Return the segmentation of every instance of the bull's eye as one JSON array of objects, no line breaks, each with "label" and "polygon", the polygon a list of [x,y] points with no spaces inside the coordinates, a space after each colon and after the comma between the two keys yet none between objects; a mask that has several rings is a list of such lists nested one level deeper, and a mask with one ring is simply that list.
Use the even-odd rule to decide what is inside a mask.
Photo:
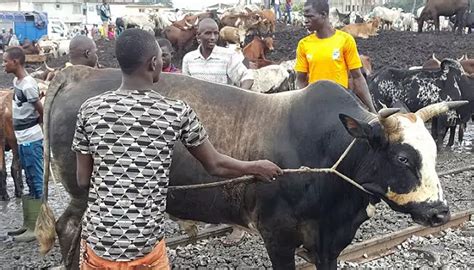
[{"label": "bull's eye", "polygon": [[409,165],[409,161],[408,158],[407,158],[403,156],[398,156],[397,158],[399,162],[405,165]]}]

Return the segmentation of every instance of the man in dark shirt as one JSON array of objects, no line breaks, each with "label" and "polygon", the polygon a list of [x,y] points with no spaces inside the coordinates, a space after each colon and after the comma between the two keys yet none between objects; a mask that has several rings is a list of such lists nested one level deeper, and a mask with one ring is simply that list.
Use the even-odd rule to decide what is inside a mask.
[{"label": "man in dark shirt", "polygon": [[238,177],[244,175],[254,175],[267,180],[273,179],[282,172],[280,168],[268,160],[251,161],[240,161],[219,153],[209,141],[206,131],[191,107],[183,101],[167,98],[152,90],[154,83],[158,82],[162,67],[161,50],[155,38],[146,31],[138,29],[130,29],[124,31],[116,42],[116,56],[122,71],[122,84],[117,90],[106,92],[83,103],[79,111],[72,148],[76,153],[78,186],[89,190],[88,206],[83,218],[81,251],[82,269],[169,269],[164,240],[163,220],[166,207],[166,200],[169,172],[175,142],[181,142],[195,158],[199,160],[210,174],[221,177]]}]

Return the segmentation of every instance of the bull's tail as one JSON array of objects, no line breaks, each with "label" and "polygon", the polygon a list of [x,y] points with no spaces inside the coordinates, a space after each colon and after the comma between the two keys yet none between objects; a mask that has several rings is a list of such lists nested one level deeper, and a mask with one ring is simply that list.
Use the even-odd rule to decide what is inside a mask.
[{"label": "bull's tail", "polygon": [[43,179],[44,183],[43,192],[43,201],[37,221],[35,231],[36,237],[40,245],[40,251],[43,255],[49,252],[54,245],[56,233],[55,230],[55,218],[53,213],[48,204],[48,187],[51,169],[50,171],[50,128],[51,108],[55,98],[62,88],[66,81],[67,77],[63,72],[59,72],[50,83],[46,95],[44,106],[43,126],[44,134],[44,172]]}]

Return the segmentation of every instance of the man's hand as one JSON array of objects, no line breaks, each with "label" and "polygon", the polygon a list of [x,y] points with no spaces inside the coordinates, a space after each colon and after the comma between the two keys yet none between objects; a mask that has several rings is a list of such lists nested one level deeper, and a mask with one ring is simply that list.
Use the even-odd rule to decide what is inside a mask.
[{"label": "man's hand", "polygon": [[282,170],[276,165],[268,160],[246,161],[241,161],[220,153],[216,151],[212,144],[207,140],[197,147],[187,149],[196,158],[211,175],[226,178],[233,178],[245,175],[252,175],[262,180],[267,181],[275,180],[277,176],[283,174]]},{"label": "man's hand", "polygon": [[280,167],[268,160],[259,160],[257,161],[253,161],[250,167],[251,167],[251,174],[255,175],[259,180],[270,182],[275,181],[277,176],[284,174]]}]

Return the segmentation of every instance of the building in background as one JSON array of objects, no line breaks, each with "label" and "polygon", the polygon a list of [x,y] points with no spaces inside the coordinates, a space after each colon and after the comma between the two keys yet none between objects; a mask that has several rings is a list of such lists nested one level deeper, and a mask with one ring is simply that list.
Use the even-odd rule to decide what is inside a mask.
[{"label": "building in background", "polygon": [[[48,13],[48,19],[60,21],[71,27],[77,25],[85,24],[89,25],[94,24],[101,24],[100,18],[98,14],[98,7],[102,2],[102,0],[0,0],[0,11],[42,11]],[[166,7],[168,7],[160,4],[152,4],[154,5],[137,3],[137,0],[108,0],[111,10],[112,17],[113,21],[117,17],[135,13],[146,12],[155,9]]]},{"label": "building in background", "polygon": [[381,6],[389,3],[391,1],[389,0],[329,0],[330,7],[334,7],[336,8],[341,12],[345,13],[352,12],[352,11],[357,12],[363,15],[365,15],[372,11],[375,6]]}]

